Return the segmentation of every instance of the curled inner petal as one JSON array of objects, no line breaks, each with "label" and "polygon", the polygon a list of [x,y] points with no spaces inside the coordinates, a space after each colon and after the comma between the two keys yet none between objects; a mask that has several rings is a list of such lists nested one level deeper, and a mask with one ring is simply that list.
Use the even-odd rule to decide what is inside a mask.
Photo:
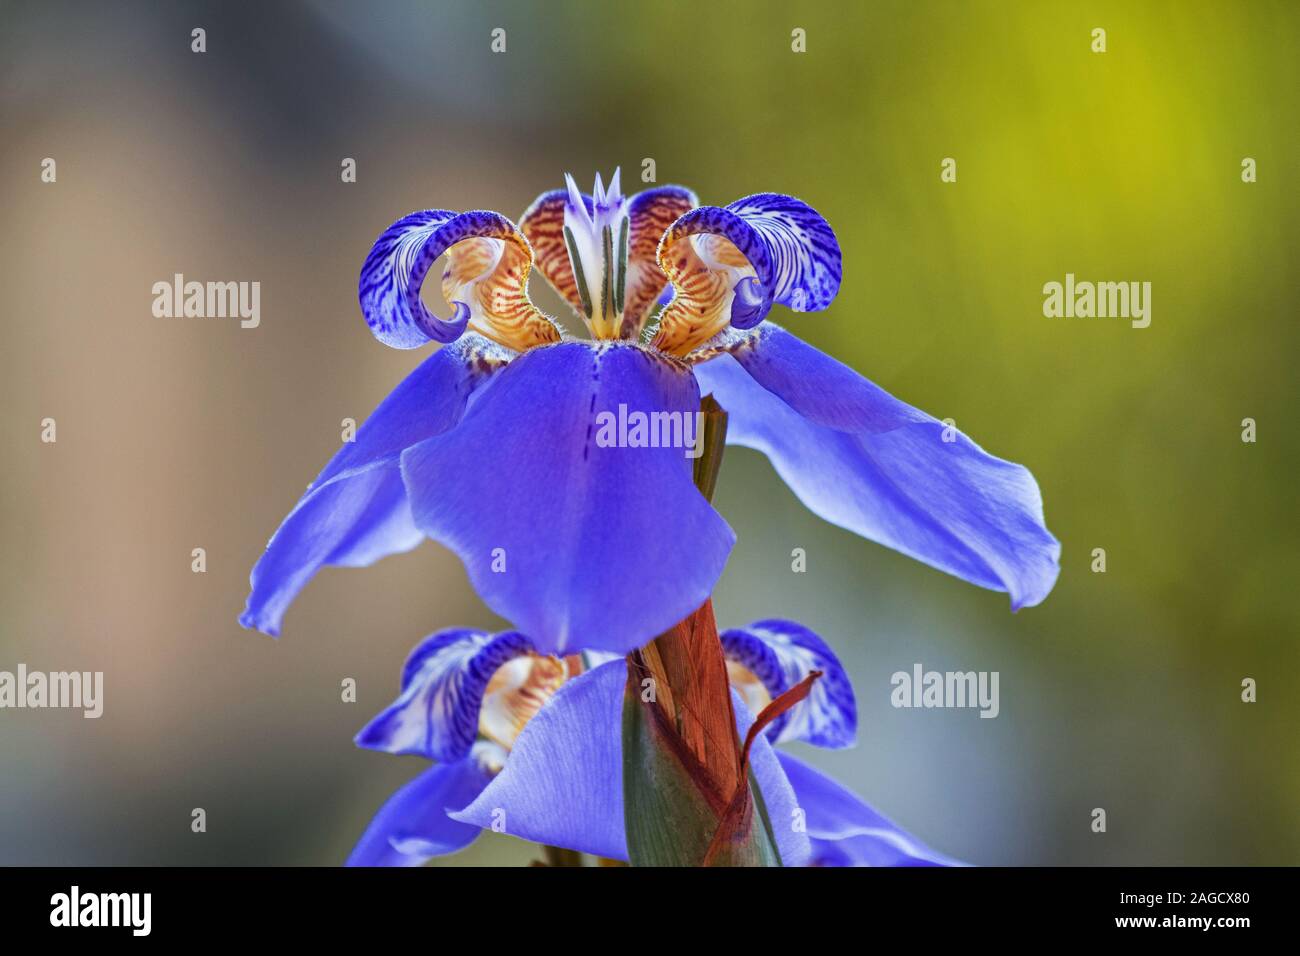
[{"label": "curled inner petal", "polygon": [[500,667],[513,659],[532,653],[532,643],[521,634],[510,632],[493,635],[469,629],[453,629],[433,634],[417,647],[404,666],[401,693],[396,701],[370,722],[355,739],[359,746],[400,754],[413,753],[444,762],[464,759],[470,753],[479,729],[483,697]]},{"label": "curled inner petal", "polygon": [[[541,194],[520,218],[519,227],[535,251],[537,268],[542,275],[579,316],[585,317],[583,303],[575,278],[564,236],[565,208],[568,198],[567,191],[558,189]],[[591,208],[591,197],[583,197],[586,207]]]},{"label": "curled inner petal", "polygon": [[675,295],[662,313],[653,343],[658,348],[673,355],[684,355],[716,336],[732,322],[738,287],[745,282],[747,299],[739,303],[741,315],[748,321],[756,314],[761,318],[770,306],[770,299],[753,304],[751,291],[757,280],[754,267],[743,253],[728,239],[714,235],[681,235],[673,230],[665,235],[659,251],[660,265],[673,284]]},{"label": "curled inner petal", "polygon": [[[525,290],[533,252],[526,239],[509,220],[493,212],[479,211],[455,214],[445,210],[429,210],[402,217],[379,237],[363,265],[359,285],[359,297],[363,313],[377,339],[397,348],[415,348],[431,340],[450,343],[468,328],[517,351],[560,340],[556,325],[530,303]],[[444,294],[455,310],[451,319],[443,319],[433,314],[422,301],[420,291],[430,266],[445,252],[448,264],[443,279]]]},{"label": "curled inner petal", "polygon": [[848,676],[833,651],[818,635],[794,621],[770,619],[753,623],[747,627],[725,631],[720,636],[733,684],[751,708],[760,710],[771,700],[779,697],[815,671],[823,677],[812,685],[807,697],[776,717],[765,731],[774,743],[797,739],[820,746],[833,748],[850,746],[854,741],[857,717],[854,695]]},{"label": "curled inner petal", "polygon": [[768,193],[743,198],[725,207],[699,207],[680,217],[665,234],[658,250],[659,264],[674,285],[675,297],[664,310],[653,342],[660,350],[682,356],[716,336],[729,325],[742,329],[752,328],[764,319],[775,302],[800,312],[826,308],[837,294],[842,268],[841,253],[831,227],[814,209],[791,197]]},{"label": "curled inner petal", "polygon": [[553,322],[533,306],[526,292],[527,278],[531,267],[532,253],[525,240],[516,232],[501,239],[477,237],[463,241],[449,249],[442,284],[444,297],[450,302],[469,303],[469,328],[518,351],[559,341],[559,332]]},{"label": "curled inner petal", "polygon": [[637,339],[649,312],[668,286],[668,279],[657,259],[658,246],[663,235],[674,221],[699,204],[693,191],[680,186],[668,185],[644,191],[634,196],[629,203],[630,234],[621,333],[621,338]]}]

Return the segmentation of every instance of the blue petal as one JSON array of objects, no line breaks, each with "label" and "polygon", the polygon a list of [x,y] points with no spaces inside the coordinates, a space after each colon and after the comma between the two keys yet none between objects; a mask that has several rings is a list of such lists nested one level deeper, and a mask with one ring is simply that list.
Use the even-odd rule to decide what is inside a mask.
[{"label": "blue petal", "polygon": [[956,866],[961,864],[935,852],[861,801],[849,790],[787,753],[778,752],[779,761],[796,794],[799,806],[805,815],[807,832],[812,842],[813,864],[843,866]]},{"label": "blue petal", "polygon": [[513,354],[477,335],[470,335],[427,358],[382,402],[356,434],[354,443],[345,443],[313,483],[271,539],[251,575],[252,588],[240,624],[277,636],[285,611],[313,575],[324,565],[365,566],[384,556],[413,548],[423,539],[412,519],[397,457],[403,449],[452,427],[461,417],[469,395]]},{"label": "blue petal", "polygon": [[502,770],[473,802],[451,816],[456,820],[486,828],[494,827],[525,840],[582,851],[613,859],[628,859],[623,821],[621,744],[622,706],[626,677],[626,661],[621,658],[587,671],[563,685],[546,705],[523,727]]},{"label": "blue petal", "polygon": [[857,721],[856,704],[848,676],[834,653],[818,635],[794,621],[771,619],[753,623],[746,628],[726,630],[720,636],[726,657],[743,665],[758,678],[771,697],[775,698],[800,682],[813,670],[821,671],[823,676],[814,683],[808,697],[772,721],[764,732],[773,743],[798,739],[821,747],[840,748],[854,744]]},{"label": "blue petal", "polygon": [[491,778],[473,757],[455,762],[433,766],[396,791],[375,816],[347,860],[347,866],[417,866],[433,857],[453,853],[469,845],[480,834],[480,828],[451,819],[446,811],[463,807],[480,794]]},{"label": "blue petal", "polygon": [[738,342],[695,368],[702,392],[712,392],[729,414],[728,441],[762,451],[804,504],[824,519],[982,587],[1009,592],[1013,609],[1039,604],[1051,590],[1059,572],[1060,543],[1045,529],[1040,491],[1025,467],[990,456],[966,436],[891,396],[845,366],[768,322]]},{"label": "blue petal", "polygon": [[692,414],[699,409],[698,391],[689,372],[679,364],[632,344],[574,342],[532,350],[511,363],[454,430],[413,447],[402,455],[402,469],[417,526],[459,554],[480,597],[534,640],[540,654],[564,654],[585,648],[625,652],[645,643],[695,610],[710,594],[734,542],[734,534],[693,485],[692,462],[681,447],[600,447],[600,414],[616,415],[621,405],[631,412]]},{"label": "blue petal", "polygon": [[[620,658],[588,671],[563,686],[546,706],[524,727],[503,769],[473,803],[451,817],[483,827],[504,823],[504,831],[520,838],[625,861],[627,857],[622,795],[622,704],[626,681],[626,661]],[[807,835],[796,824],[801,819],[796,795],[767,739],[760,735],[751,748],[750,767],[762,795],[781,857],[786,866],[803,866],[812,854]],[[754,721],[742,699],[732,693],[741,738]]]},{"label": "blue petal", "polygon": [[446,763],[468,756],[478,733],[480,707],[486,687],[497,669],[509,660],[530,653],[532,643],[515,631],[494,635],[467,629],[452,629],[429,636],[414,651],[404,666],[401,693],[395,702],[377,716],[356,736],[357,745],[396,754],[417,754]]},{"label": "blue petal", "polygon": [[841,252],[835,235],[829,224],[815,209],[792,197],[774,193],[762,193],[743,198],[726,206],[760,236],[765,246],[771,270],[772,297],[779,303],[799,312],[819,311],[828,307],[838,293],[843,270]]},{"label": "blue petal", "polygon": [[395,465],[379,466],[308,492],[278,529],[250,575],[251,591],[239,623],[275,637],[279,634],[284,613],[308,581],[323,565],[362,566],[386,555],[407,551],[418,545],[423,538],[412,522],[399,470]]}]

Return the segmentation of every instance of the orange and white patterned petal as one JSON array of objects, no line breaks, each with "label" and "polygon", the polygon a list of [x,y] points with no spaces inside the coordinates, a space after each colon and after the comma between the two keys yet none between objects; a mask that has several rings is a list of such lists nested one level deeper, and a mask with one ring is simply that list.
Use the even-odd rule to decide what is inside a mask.
[{"label": "orange and white patterned petal", "polygon": [[669,280],[658,262],[657,254],[660,241],[672,223],[698,205],[697,195],[685,187],[670,185],[641,192],[630,199],[628,212],[630,223],[628,257],[620,337],[631,340],[638,336],[649,312],[666,288]]},{"label": "orange and white patterned petal", "polygon": [[756,270],[733,243],[720,235],[679,235],[671,231],[665,235],[659,251],[659,263],[674,287],[674,296],[661,314],[652,344],[667,353],[683,357],[730,326],[738,286],[744,278],[753,279]]},{"label": "orange and white patterned petal", "polygon": [[763,321],[775,303],[803,312],[826,309],[837,294],[842,274],[842,256],[832,228],[816,210],[793,197],[767,192],[740,199],[724,207],[699,206],[672,223],[659,246],[658,262],[673,284],[676,295],[663,312],[653,342],[660,350],[683,357],[727,328],[751,329]]},{"label": "orange and white patterned petal", "polygon": [[527,280],[533,261],[533,252],[525,238],[513,228],[498,237],[476,237],[464,240],[448,249],[442,284],[444,298],[450,302],[465,302],[470,308],[469,328],[517,351],[560,341],[560,333],[554,322],[531,303],[527,293]]},{"label": "orange and white patterned petal", "polygon": [[[557,325],[532,305],[525,290],[534,255],[528,241],[510,221],[494,212],[476,211],[457,214],[444,210],[428,210],[400,218],[379,237],[363,265],[358,289],[362,311],[376,338],[396,348],[416,348],[430,341],[453,342],[468,328],[517,352],[561,340]],[[444,296],[454,308],[453,318],[443,320],[429,310],[421,299],[421,290],[430,266],[445,253],[448,264],[443,279]]]},{"label": "orange and white patterned petal", "polygon": [[[584,312],[564,236],[566,190],[552,190],[537,197],[520,218],[520,229],[534,250],[537,269],[557,293],[582,317]],[[590,207],[590,198],[584,196],[584,200]]]},{"label": "orange and white patterned petal", "polygon": [[523,728],[568,678],[569,669],[565,661],[554,657],[533,654],[508,661],[499,668],[488,683],[481,706],[479,720],[479,733],[509,750]]}]

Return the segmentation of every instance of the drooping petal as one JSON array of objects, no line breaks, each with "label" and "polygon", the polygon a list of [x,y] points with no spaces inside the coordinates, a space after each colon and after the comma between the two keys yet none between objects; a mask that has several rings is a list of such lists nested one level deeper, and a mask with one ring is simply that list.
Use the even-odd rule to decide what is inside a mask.
[{"label": "drooping petal", "polygon": [[[693,485],[691,461],[668,433],[671,422],[689,424],[700,403],[694,380],[680,364],[632,344],[571,342],[532,351],[514,361],[472,407],[458,428],[411,448],[402,455],[402,468],[417,527],[461,556],[475,589],[487,604],[533,639],[540,653],[562,655],[586,648],[623,652],[639,646],[689,614],[709,596],[734,541],[734,534]],[[655,435],[658,447],[630,447],[637,438],[632,427],[621,437],[615,425],[620,414],[646,416],[640,439]]]},{"label": "drooping petal", "polygon": [[416,754],[445,763],[466,758],[477,736],[484,693],[493,676],[505,662],[532,652],[532,642],[516,631],[492,635],[471,629],[452,629],[433,634],[417,646],[404,666],[401,691],[395,702],[378,715],[355,737],[358,746],[399,754]]},{"label": "drooping petal", "polygon": [[812,842],[812,864],[817,865],[844,866],[956,866],[963,865],[932,850],[860,800],[848,789],[787,753],[778,751],[777,758],[795,792],[799,807],[803,812],[808,835]]},{"label": "drooping petal", "polygon": [[384,556],[405,552],[417,546],[423,538],[414,523],[396,462],[379,465],[310,490],[279,527],[250,575],[251,589],[240,622],[242,626],[278,637],[284,614],[300,591],[323,565],[362,567]]},{"label": "drooping petal", "polygon": [[[458,214],[445,210],[425,210],[401,218],[380,235],[364,263],[359,280],[359,296],[362,312],[377,339],[396,348],[416,348],[431,340],[447,343],[455,340],[468,328],[517,351],[559,340],[559,332],[553,322],[534,307],[527,297],[526,286],[533,255],[527,240],[508,219],[494,212],[476,211]],[[429,267],[446,252],[447,266],[443,279],[443,296],[456,307],[451,319],[440,319],[425,306],[420,293]]]},{"label": "drooping petal", "polygon": [[740,330],[754,327],[764,319],[775,302],[799,312],[825,309],[838,292],[842,271],[842,256],[834,233],[824,218],[809,206],[789,196],[765,192],[738,200],[723,208],[703,205],[677,219],[665,234],[657,254],[660,265],[674,286],[676,295],[662,313],[653,344],[670,354],[683,355],[710,340],[730,324]]},{"label": "drooping petal", "polygon": [[[626,681],[626,660],[620,659],[602,665],[568,682],[522,731],[503,770],[468,807],[451,815],[454,819],[484,827],[504,823],[504,831],[519,838],[621,860],[628,859],[623,816],[622,783],[622,704]],[[750,751],[751,772],[759,787],[783,863],[788,866],[803,866],[812,854],[806,833],[797,825],[802,819],[796,796],[767,740],[760,735]],[[742,739],[754,718],[737,695],[733,695],[739,733]]]},{"label": "drooping petal", "polygon": [[794,621],[770,619],[756,622],[745,628],[727,630],[719,635],[728,660],[742,665],[760,681],[770,699],[778,697],[807,677],[813,669],[823,673],[815,683],[807,698],[773,720],[764,732],[774,744],[790,740],[801,740],[821,747],[840,748],[854,744],[857,719],[855,698],[848,676],[831,648],[816,634]]},{"label": "drooping petal", "polygon": [[780,475],[808,508],[828,521],[982,587],[1009,592],[1013,609],[1040,604],[1057,579],[1060,545],[1045,527],[1041,496],[1033,476],[1025,467],[991,456],[959,431],[896,399],[845,366],[770,323],[766,323],[694,368],[702,393],[712,392],[729,414],[727,441],[765,452]]},{"label": "drooping petal", "polygon": [[436,856],[454,853],[468,846],[481,833],[481,828],[451,819],[447,810],[459,810],[473,801],[490,782],[491,774],[476,757],[467,757],[452,763],[438,764],[426,770],[395,792],[373,818],[347,860],[347,866],[417,866]]},{"label": "drooping petal", "polygon": [[698,205],[698,198],[691,190],[676,185],[668,185],[639,192],[631,200],[629,206],[629,243],[621,338],[636,339],[649,312],[668,286],[668,278],[659,264],[657,254],[660,241],[672,223]]},{"label": "drooping petal", "polygon": [[384,556],[414,548],[422,538],[412,520],[397,456],[408,446],[451,428],[460,419],[470,394],[507,363],[513,354],[473,333],[431,355],[392,391],[357,431],[354,442],[345,443],[311,485],[271,539],[251,575],[251,591],[240,624],[277,636],[285,610],[314,574],[324,565],[364,566]]}]

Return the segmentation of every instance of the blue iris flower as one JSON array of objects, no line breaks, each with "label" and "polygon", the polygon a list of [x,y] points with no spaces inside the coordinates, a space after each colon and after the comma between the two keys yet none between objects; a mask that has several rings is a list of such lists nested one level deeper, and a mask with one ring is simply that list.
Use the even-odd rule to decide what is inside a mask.
[{"label": "blue iris flower", "polygon": [[[766,319],[775,303],[800,311],[825,310],[838,292],[843,265],[835,234],[816,210],[789,196],[764,192],[721,207],[700,206],[688,189],[670,185],[623,197],[616,173],[607,190],[598,178],[592,196],[569,188],[543,194],[515,224],[497,213],[430,210],[402,217],[380,236],[361,269],[361,308],[376,338],[398,349],[445,343],[394,390],[323,470],[276,532],[255,568],[242,624],[275,635],[293,598],[323,565],[363,566],[432,538],[456,552],[485,603],[529,636],[538,653],[565,655],[584,648],[625,654],[672,626],[709,598],[734,542],[734,532],[694,486],[690,459],[669,442],[605,448],[594,431],[596,417],[624,408],[654,416],[692,415],[710,391],[729,414],[728,441],[761,450],[806,507],[833,523],[985,588],[1009,592],[1013,609],[1043,601],[1058,576],[1059,544],[1045,528],[1038,484],[1024,467],[991,456],[965,436],[893,396]],[[570,339],[527,298],[528,278],[534,265],[584,320],[592,339]],[[445,256],[442,291],[454,314],[440,319],[420,298],[426,272]]]},{"label": "blue iris flower", "polygon": [[[562,659],[540,655],[531,641],[516,631],[493,635],[464,629],[436,633],[417,646],[403,669],[400,696],[357,735],[360,746],[397,754],[415,754],[437,762],[396,792],[371,821],[347,862],[355,866],[411,866],[464,849],[485,829],[617,860],[627,860],[622,785],[622,711],[627,678],[625,659],[598,654]],[[750,760],[784,865],[951,865],[955,862],[925,846],[826,776],[773,746],[793,739],[832,749],[852,746],[856,732],[856,706],[849,680],[836,656],[820,637],[794,621],[766,620],[720,635],[731,676],[738,731],[742,739],[760,709],[815,671],[823,673],[807,698],[769,724],[755,741]]]}]

